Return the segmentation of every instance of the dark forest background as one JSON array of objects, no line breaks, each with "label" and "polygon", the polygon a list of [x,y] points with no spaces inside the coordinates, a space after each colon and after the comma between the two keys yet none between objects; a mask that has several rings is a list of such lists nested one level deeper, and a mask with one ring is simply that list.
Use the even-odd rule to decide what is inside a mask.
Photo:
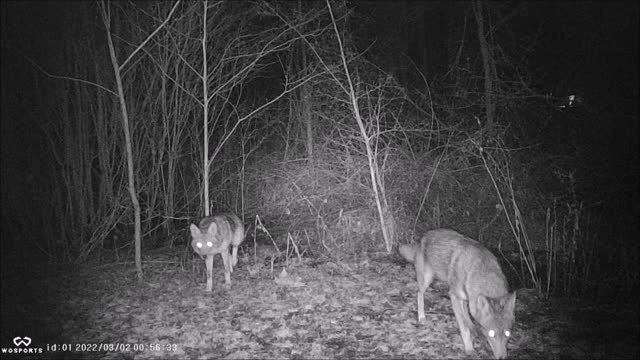
[{"label": "dark forest background", "polygon": [[[522,287],[533,287],[543,294],[633,301],[638,289],[638,64],[637,2],[331,1],[253,1],[209,2],[206,13],[202,2],[109,2],[70,2],[2,1],[2,277],[29,271],[30,267],[134,258],[136,237],[143,253],[163,247],[180,253],[189,242],[188,225],[208,212],[236,211],[249,226],[258,220],[275,240],[294,238],[313,256],[357,257],[369,251],[389,251],[398,243],[418,238],[425,229],[450,226],[497,250]],[[105,23],[109,24],[117,70],[113,67]],[[203,157],[211,161],[203,183]],[[203,146],[206,126],[208,150]]]}]

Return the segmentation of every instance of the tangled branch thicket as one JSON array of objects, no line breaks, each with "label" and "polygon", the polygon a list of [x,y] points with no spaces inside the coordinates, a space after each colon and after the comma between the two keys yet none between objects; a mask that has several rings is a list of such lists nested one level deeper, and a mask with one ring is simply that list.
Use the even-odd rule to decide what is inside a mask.
[{"label": "tangled branch thicket", "polygon": [[[449,226],[500,250],[523,286],[534,286],[546,293],[562,292],[615,291],[601,284],[617,278],[619,292],[637,288],[637,243],[624,241],[626,233],[592,220],[600,213],[612,210],[576,196],[560,196],[579,192],[580,181],[561,181],[574,175],[570,161],[552,159],[536,147],[536,139],[524,139],[531,118],[546,110],[537,97],[532,97],[526,80],[496,83],[497,121],[490,129],[479,121],[482,105],[481,84],[464,69],[453,69],[450,77],[430,85],[425,80],[423,93],[410,89],[379,68],[355,46],[348,27],[351,13],[344,3],[335,4],[333,23],[323,3],[313,3],[304,11],[284,3],[209,2],[205,20],[201,2],[179,4],[175,15],[122,70],[125,95],[130,108],[135,178],[142,208],[143,244],[146,249],[163,245],[182,247],[187,240],[185,230],[208,206],[214,211],[234,211],[251,219],[258,214],[278,240],[292,236],[313,251],[338,256],[356,256],[384,249],[381,226],[392,226],[395,242],[413,241],[426,229]],[[93,251],[128,248],[131,238],[113,242],[114,234],[127,233],[131,226],[131,208],[126,193],[123,141],[115,99],[103,90],[80,83],[66,83],[56,97],[40,99],[44,112],[55,114],[45,128],[56,161],[51,164],[50,202],[42,207],[46,233],[57,237],[64,246],[51,243],[43,247],[52,259],[87,259]],[[174,3],[113,4],[112,21],[118,24],[117,51],[123,59],[164,21]],[[95,48],[101,41],[89,30],[86,39],[64,50],[70,72],[99,84],[113,83],[105,50]],[[203,114],[208,114],[210,204],[203,204]],[[381,224],[369,171],[373,171],[383,199],[386,224]],[[351,80],[364,130],[358,127],[346,82]],[[600,257],[602,233],[616,240]],[[638,209],[630,209],[615,221],[623,225]],[[369,158],[363,135],[369,141],[374,158]],[[203,27],[208,34],[203,61]],[[344,43],[339,48],[333,28]],[[204,60],[208,66],[206,75],[202,72]]]}]

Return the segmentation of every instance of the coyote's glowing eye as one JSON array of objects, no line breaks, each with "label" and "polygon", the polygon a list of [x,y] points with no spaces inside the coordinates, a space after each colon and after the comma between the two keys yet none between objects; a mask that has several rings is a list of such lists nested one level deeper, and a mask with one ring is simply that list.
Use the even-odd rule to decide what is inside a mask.
[{"label": "coyote's glowing eye", "polygon": [[489,330],[488,335],[493,338],[494,336],[495,338],[495,331],[493,330]]},{"label": "coyote's glowing eye", "polygon": [[505,332],[504,332],[506,337],[510,337],[510,331],[509,330],[505,330]]},{"label": "coyote's glowing eye", "polygon": [[210,241],[208,241],[207,244],[208,247],[212,247],[213,245],[214,244]]},{"label": "coyote's glowing eye", "polygon": [[198,242],[196,243],[196,247],[201,248],[202,248],[202,243]]}]

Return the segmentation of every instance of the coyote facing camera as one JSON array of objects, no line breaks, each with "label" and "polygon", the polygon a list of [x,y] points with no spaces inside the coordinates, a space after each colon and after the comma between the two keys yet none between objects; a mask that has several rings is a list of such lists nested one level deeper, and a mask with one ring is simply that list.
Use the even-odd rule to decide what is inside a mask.
[{"label": "coyote facing camera", "polygon": [[506,279],[495,256],[481,244],[452,230],[440,229],[427,232],[423,237],[420,244],[402,245],[398,248],[400,255],[415,266],[418,285],[417,301],[418,305],[418,322],[424,322],[424,293],[435,278],[448,284],[451,303],[460,331],[466,354],[473,354],[471,331],[474,327],[472,318],[479,324],[482,332],[487,339],[495,357],[499,360],[507,356],[507,344],[514,318],[516,292],[509,293]]},{"label": "coyote facing camera", "polygon": [[[237,253],[238,247],[244,240],[245,235],[243,222],[234,214],[222,214],[214,216],[202,218],[198,226],[191,224],[190,229],[192,240],[191,245],[195,253],[201,256],[206,256],[207,280],[206,291],[212,291],[212,276],[213,258],[216,254],[220,254],[223,260],[225,275],[225,283],[230,285],[231,281],[230,275],[237,263]],[[230,259],[229,246],[232,246],[232,254]]]}]

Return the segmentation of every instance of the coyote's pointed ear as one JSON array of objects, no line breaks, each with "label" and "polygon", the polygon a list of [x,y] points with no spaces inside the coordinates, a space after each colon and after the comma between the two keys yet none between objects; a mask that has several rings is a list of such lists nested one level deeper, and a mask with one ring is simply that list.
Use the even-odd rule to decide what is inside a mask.
[{"label": "coyote's pointed ear", "polygon": [[207,232],[210,234],[215,235],[217,232],[217,224],[214,222],[212,222],[209,226]]},{"label": "coyote's pointed ear", "polygon": [[515,306],[516,296],[516,292],[514,291],[506,296],[503,300],[502,304],[506,312],[511,313],[513,313]]},{"label": "coyote's pointed ear", "polygon": [[190,226],[190,230],[192,237],[196,238],[197,237],[201,234],[200,230],[195,224],[191,224]]}]

